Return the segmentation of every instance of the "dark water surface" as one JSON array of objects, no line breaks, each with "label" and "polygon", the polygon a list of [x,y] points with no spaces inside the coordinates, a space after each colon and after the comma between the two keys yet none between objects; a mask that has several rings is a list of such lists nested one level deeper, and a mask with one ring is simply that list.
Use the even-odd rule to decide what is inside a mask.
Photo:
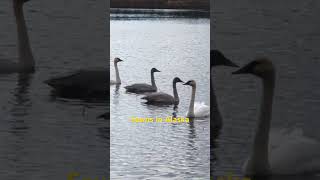
[{"label": "dark water surface", "polygon": [[[211,38],[211,47],[220,49],[230,58],[240,65],[243,65],[257,57],[265,56],[273,60],[277,71],[272,130],[281,129],[293,130],[302,129],[305,136],[320,140],[319,126],[320,98],[320,54],[319,50],[320,42],[320,26],[318,22],[320,2],[311,0],[303,1],[296,0],[290,1],[278,1],[274,0],[264,1],[254,1],[250,0],[234,1],[228,1],[216,0],[212,6],[214,10],[211,14]],[[214,153],[215,160],[212,167],[213,176],[225,176],[231,173],[237,176],[241,176],[241,167],[249,154],[257,121],[261,92],[261,85],[260,80],[252,76],[231,76],[231,68],[216,68],[214,75],[215,86],[221,112],[223,116],[225,125],[221,136],[216,142]],[[267,179],[320,179],[320,177],[272,177]]]}]

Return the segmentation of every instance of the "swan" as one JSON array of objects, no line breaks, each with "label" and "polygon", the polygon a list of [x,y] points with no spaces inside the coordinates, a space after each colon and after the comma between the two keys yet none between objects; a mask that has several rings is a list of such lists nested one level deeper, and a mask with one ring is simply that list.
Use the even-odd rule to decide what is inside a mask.
[{"label": "swan", "polygon": [[239,67],[238,65],[232,62],[232,61],[225,57],[221,51],[214,49],[215,50],[210,50],[210,56],[211,62],[210,66],[211,72],[211,82],[210,87],[211,91],[210,100],[211,105],[210,106],[210,112],[212,113],[211,118],[211,124],[210,122],[211,127],[211,131],[214,139],[218,136],[219,133],[222,128],[223,124],[223,120],[218,106],[217,100],[214,89],[214,83],[213,78],[214,80],[213,71],[214,67],[221,66]]},{"label": "swan", "polygon": [[206,117],[210,115],[210,107],[204,104],[206,103],[202,102],[195,102],[196,86],[196,82],[193,80],[189,80],[189,81],[183,84],[184,85],[188,85],[192,87],[192,93],[189,108],[188,112],[186,114],[187,117],[193,118],[202,117]]},{"label": "swan", "polygon": [[140,94],[141,93],[151,92],[155,92],[157,91],[157,87],[155,82],[154,75],[155,72],[162,72],[156,69],[157,68],[152,68],[151,71],[151,85],[143,83],[134,84],[127,86],[124,87],[127,91],[128,92]]},{"label": "swan", "polygon": [[35,70],[35,63],[30,45],[28,35],[26,24],[24,17],[23,8],[24,3],[28,2],[30,0],[13,0],[13,5],[14,13],[16,21],[18,38],[18,55],[19,55],[17,63],[13,62],[0,61],[0,72],[1,74],[14,73],[22,73],[20,72],[27,73],[33,73]]},{"label": "swan", "polygon": [[158,92],[150,94],[147,95],[141,98],[147,100],[146,104],[151,104],[168,105],[178,105],[179,103],[179,98],[176,86],[176,83],[180,82],[184,83],[183,82],[180,78],[176,77],[173,80],[172,84],[173,88],[173,96],[162,92]]},{"label": "swan", "polygon": [[272,108],[275,84],[275,75],[276,77],[275,69],[272,62],[264,57],[259,59],[255,60],[236,71],[232,74],[252,74],[262,79],[263,89],[262,103],[260,109],[260,115],[255,135],[251,154],[243,167],[243,173],[247,176],[255,176],[298,175],[310,174],[314,175],[320,171],[320,144],[317,140],[302,136],[301,132],[299,139],[297,135],[287,136],[286,139],[281,138],[281,143],[277,141],[275,146],[273,142],[269,143],[269,139],[271,140],[276,139],[271,135],[269,136],[270,124],[272,116]]},{"label": "swan", "polygon": [[57,95],[62,97],[69,98],[81,98],[79,99],[86,98],[84,99],[91,98],[99,98],[106,99],[109,95],[109,88],[107,88],[109,85],[109,69],[99,69],[95,70],[79,70],[69,75],[58,77],[52,78],[43,82],[52,87]]},{"label": "swan", "polygon": [[121,83],[120,74],[119,76],[118,64],[117,66],[118,62],[124,61],[119,58],[115,58],[114,60],[114,64],[116,75],[116,81],[112,80],[110,80],[110,85],[120,85]]}]

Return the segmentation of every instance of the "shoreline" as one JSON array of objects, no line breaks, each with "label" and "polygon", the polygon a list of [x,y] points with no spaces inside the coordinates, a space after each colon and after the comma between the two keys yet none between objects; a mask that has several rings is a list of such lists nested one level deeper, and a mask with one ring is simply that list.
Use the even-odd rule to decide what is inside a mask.
[{"label": "shoreline", "polygon": [[[142,18],[146,18],[157,17],[155,18],[164,17],[168,18],[172,17],[177,18],[181,17],[186,18],[210,18],[210,11],[204,10],[181,9],[145,9],[139,8],[141,9],[115,8],[110,8],[110,12],[113,19],[118,19],[122,17],[125,18],[138,18],[136,17]],[[138,16],[133,16],[136,15]]]},{"label": "shoreline", "polygon": [[196,10],[210,10],[210,1],[208,0],[111,0],[110,3],[110,8],[114,8],[133,9],[177,9]]}]

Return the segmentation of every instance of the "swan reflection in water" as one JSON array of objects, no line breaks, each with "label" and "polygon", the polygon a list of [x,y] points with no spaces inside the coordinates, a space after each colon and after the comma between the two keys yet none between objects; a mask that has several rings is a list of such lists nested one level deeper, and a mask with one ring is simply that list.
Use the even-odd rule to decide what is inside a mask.
[{"label": "swan reflection in water", "polygon": [[[12,97],[6,106],[12,106],[7,110],[9,110],[5,115],[1,115],[4,124],[9,124],[8,129],[4,132],[3,136],[7,136],[10,141],[5,144],[4,149],[9,153],[5,153],[10,157],[9,159],[5,158],[1,159],[8,162],[13,165],[19,165],[25,162],[26,155],[30,152],[25,146],[24,142],[28,140],[30,128],[29,123],[25,118],[29,115],[32,108],[32,103],[30,99],[30,87],[33,76],[32,74],[24,73],[16,74],[18,78],[16,88],[11,92]],[[8,135],[5,135],[7,131]]]}]

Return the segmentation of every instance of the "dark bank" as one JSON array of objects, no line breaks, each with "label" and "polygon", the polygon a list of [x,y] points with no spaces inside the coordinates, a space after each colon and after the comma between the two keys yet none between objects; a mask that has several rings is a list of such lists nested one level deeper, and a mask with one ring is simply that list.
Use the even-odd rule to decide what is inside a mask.
[{"label": "dark bank", "polygon": [[198,9],[205,10],[209,10],[210,8],[210,1],[206,0],[111,0],[110,3],[111,8],[125,8],[154,9],[189,9],[200,10]]}]

